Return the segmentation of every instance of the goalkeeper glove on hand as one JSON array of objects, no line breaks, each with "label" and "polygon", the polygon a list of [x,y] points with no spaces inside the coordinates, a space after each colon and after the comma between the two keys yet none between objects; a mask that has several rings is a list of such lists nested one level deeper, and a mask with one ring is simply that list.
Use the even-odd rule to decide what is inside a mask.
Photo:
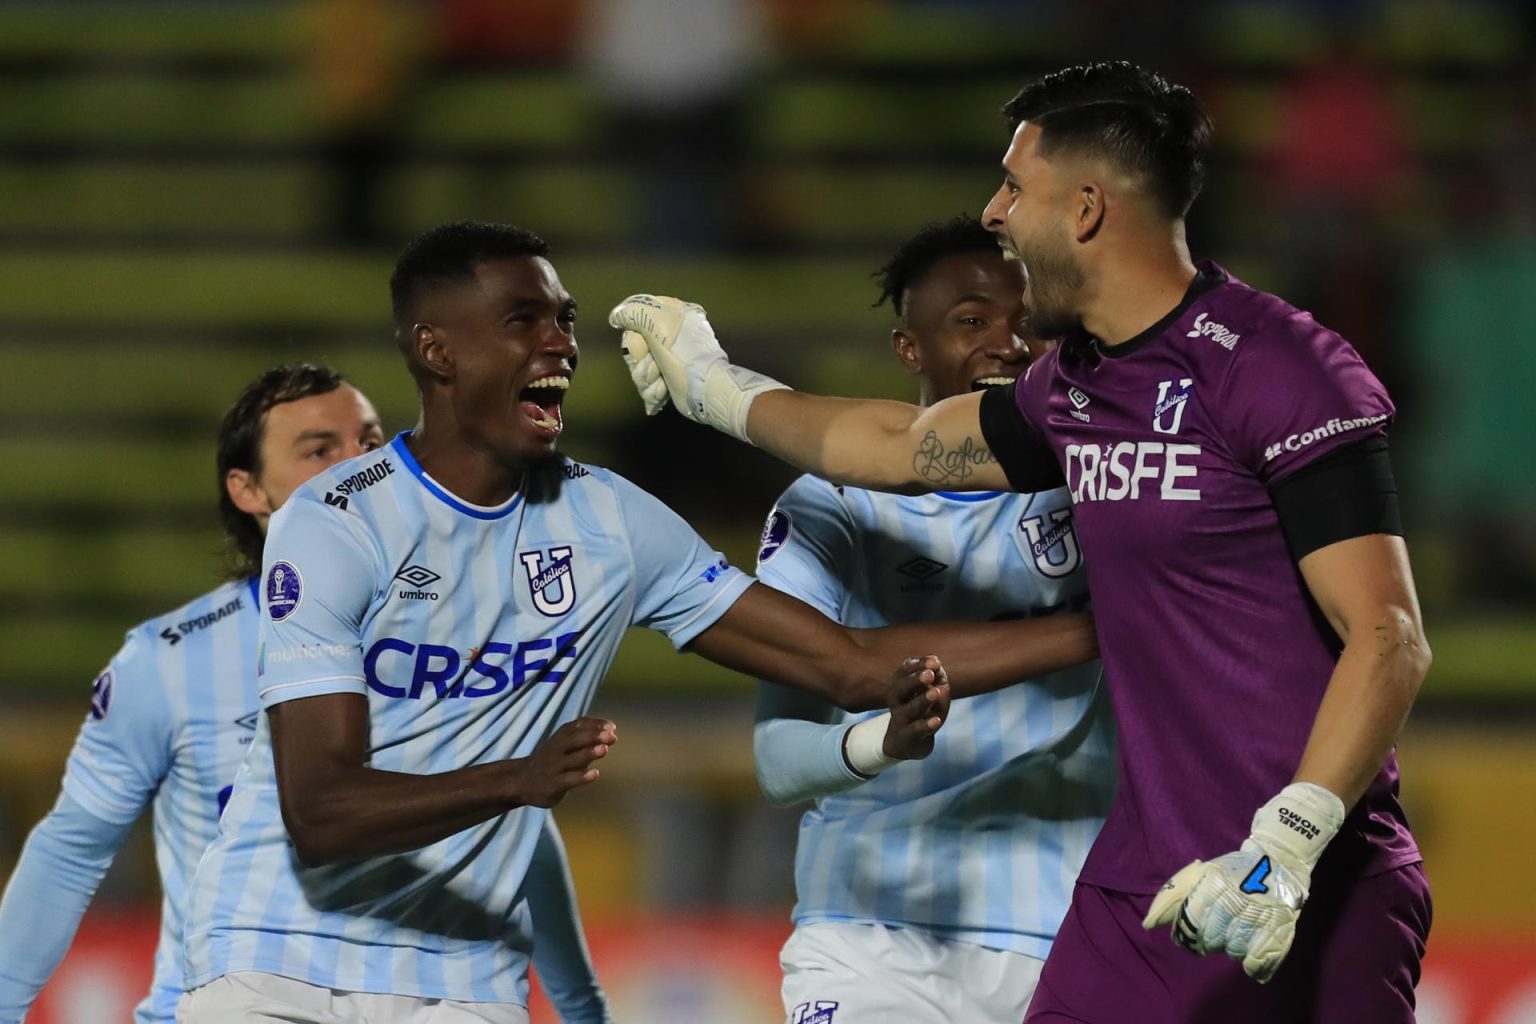
[{"label": "goalkeeper glove on hand", "polygon": [[640,294],[625,299],[609,313],[609,325],[623,330],[624,357],[632,379],[644,402],[648,416],[659,412],[669,398],[686,418],[712,427],[747,442],[747,413],[753,399],[760,393],[786,386],[770,378],[731,364],[716,339],[702,307],[673,298]]},{"label": "goalkeeper glove on hand", "polygon": [[1241,962],[1246,973],[1263,984],[1271,979],[1291,947],[1300,910],[1307,897],[1313,868],[1344,820],[1346,810],[1339,798],[1325,788],[1310,783],[1291,783],[1255,813],[1251,833],[1239,850],[1206,862],[1194,861],[1174,875],[1154,898],[1142,926],[1148,930],[1169,925],[1175,943],[1201,956],[1218,950]]}]

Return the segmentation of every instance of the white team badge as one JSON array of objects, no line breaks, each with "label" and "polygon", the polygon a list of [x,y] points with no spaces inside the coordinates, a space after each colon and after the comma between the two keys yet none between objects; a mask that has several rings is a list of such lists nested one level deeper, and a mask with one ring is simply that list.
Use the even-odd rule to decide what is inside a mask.
[{"label": "white team badge", "polygon": [[1177,380],[1164,380],[1159,382],[1154,408],[1152,424],[1154,431],[1166,434],[1175,434],[1179,432],[1186,407],[1192,395],[1192,378],[1182,378]]},{"label": "white team badge", "polygon": [[797,1005],[791,1015],[790,1024],[832,1024],[835,1013],[839,1006],[839,1002],[828,1000],[817,1000]]},{"label": "white team badge", "polygon": [[1047,515],[1023,515],[1017,525],[1024,536],[1026,552],[1043,575],[1052,579],[1065,578],[1077,570],[1083,561],[1074,528],[1071,507],[1053,510]]},{"label": "white team badge", "polygon": [[532,600],[538,611],[547,616],[558,617],[570,611],[576,598],[576,592],[572,567],[572,549],[567,546],[558,546],[547,550],[539,549],[519,553],[518,558],[526,574]]}]

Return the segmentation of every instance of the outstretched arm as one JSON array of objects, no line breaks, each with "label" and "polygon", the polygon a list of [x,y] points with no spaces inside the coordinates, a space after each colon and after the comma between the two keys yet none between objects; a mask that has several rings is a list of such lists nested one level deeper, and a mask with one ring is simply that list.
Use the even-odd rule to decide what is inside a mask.
[{"label": "outstretched arm", "polygon": [[852,789],[901,760],[926,758],[933,751],[935,734],[948,714],[947,680],[937,658],[907,658],[892,676],[889,692],[889,713],[850,722],[826,722],[827,716],[837,714],[826,703],[780,685],[764,682],[759,684],[758,720],[754,732],[754,757],[759,784],[769,802],[779,807]]},{"label": "outstretched arm", "polygon": [[752,442],[791,464],[836,483],[901,493],[1011,489],[1009,480],[983,435],[980,417],[982,392],[956,396],[926,408],[893,401],[835,398],[782,389],[759,395],[750,406],[746,430]]},{"label": "outstretched arm", "polygon": [[131,827],[131,822],[120,824],[104,821],[63,793],[52,811],[32,830],[0,903],[0,1022],[11,1024],[22,1021],[36,997],[65,956],[90,901]]},{"label": "outstretched arm", "polygon": [[840,625],[800,601],[760,584],[754,584],[712,625],[693,639],[688,648],[725,667],[802,689],[851,711],[886,707],[893,674],[908,656],[936,654],[949,674],[945,696],[964,697],[995,690],[1018,681],[1097,658],[1098,644],[1090,615],[1065,615],[998,623],[922,623],[860,630]]},{"label": "outstretched arm", "polygon": [[908,494],[939,490],[1007,490],[1011,483],[981,433],[981,393],[952,397],[927,408],[891,401],[842,399],[795,392],[770,379],[729,363],[700,307],[671,298],[641,295],[632,297],[613,310],[609,323],[624,330],[624,355],[649,413],[658,412],[669,400],[687,417],[758,445],[796,467],[837,483]]}]

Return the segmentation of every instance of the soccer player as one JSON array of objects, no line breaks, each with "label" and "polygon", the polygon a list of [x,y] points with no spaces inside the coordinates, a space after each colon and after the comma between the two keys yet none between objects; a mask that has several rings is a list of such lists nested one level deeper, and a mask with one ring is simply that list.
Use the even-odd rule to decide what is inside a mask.
[{"label": "soccer player", "polygon": [[[1030,1021],[1410,1021],[1431,908],[1419,854],[1399,804],[1395,740],[1430,663],[1400,524],[1385,432],[1395,411],[1383,388],[1344,340],[1279,298],[1252,289],[1213,263],[1190,259],[1183,219],[1201,184],[1210,121],[1190,92],[1132,64],[1073,67],[1040,79],[1007,104],[1014,131],[984,222],[1027,270],[1025,302],[1032,331],[1065,339],[1009,388],[947,399],[928,408],[801,395],[728,362],[699,308],[642,295],[614,310],[636,385],[652,411],[669,399],[687,416],[761,445],[801,468],[838,483],[889,490],[1069,487],[1102,635],[1103,660],[1119,728],[1120,788],[1083,871],[1030,1009]],[[1169,944],[1163,929],[1189,951],[1230,955],[1200,961]]]},{"label": "soccer player", "polygon": [[[927,760],[895,763],[872,779],[850,767],[843,746],[882,724],[773,683],[761,683],[755,751],[759,781],[772,803],[817,800],[801,823],[796,865],[796,928],[783,952],[785,1011],[792,1022],[834,1007],[837,1024],[907,1021],[1019,1024],[1081,867],[1114,793],[1112,727],[1093,662],[954,704]],[[833,485],[804,475],[779,499],[765,527],[757,577],[847,624],[868,625],[947,618],[986,620],[1049,615],[1086,604],[1087,589],[1065,489],[1037,493],[953,492],[907,497]],[[882,295],[901,318],[891,342],[904,368],[918,378],[921,405],[1013,382],[1030,360],[1021,323],[1024,274],[973,217],[933,225],[902,244],[881,272]]]},{"label": "soccer player", "polygon": [[[162,890],[161,931],[150,992],[135,1011],[139,1023],[171,1021],[182,990],[181,939],[186,891],[198,859],[215,834],[232,781],[257,728],[256,589],[264,534],[271,515],[308,477],[384,443],[379,420],[367,398],[333,369],[300,363],[270,369],[245,389],[223,418],[218,438],[219,509],[230,549],[229,582],[187,605],[129,630],[125,644],[93,685],[91,708],[67,765],[60,800],[29,837],[0,906],[0,1023],[17,1024],[65,955],[87,905],[136,818],[153,803],[157,860]],[[603,1021],[606,1005],[585,951],[559,834],[550,820],[540,842],[539,956],[539,972],[564,1021]]]},{"label": "soccer player", "polygon": [[[1092,622],[1082,615],[994,625],[848,630],[732,568],[667,507],[615,474],[559,457],[564,398],[576,368],[575,309],[536,235],[500,225],[459,222],[431,230],[406,247],[390,280],[397,340],[421,397],[420,420],[386,447],[328,470],[297,491],[273,521],[262,558],[259,693],[265,715],[234,787],[219,834],[196,871],[186,928],[184,1022],[377,1020],[526,1022],[529,862],[545,808],[599,775],[594,766],[616,741],[615,724],[585,713],[628,625],[642,624],[723,665],[796,685],[855,707],[896,706],[875,755],[918,756],[947,711],[948,699],[1093,658]],[[893,675],[904,655],[924,650],[945,656],[950,679],[925,665]]]}]

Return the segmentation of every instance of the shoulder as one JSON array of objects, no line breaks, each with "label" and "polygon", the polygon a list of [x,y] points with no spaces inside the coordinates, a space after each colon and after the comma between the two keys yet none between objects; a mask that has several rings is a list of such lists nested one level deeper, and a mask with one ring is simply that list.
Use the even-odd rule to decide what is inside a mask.
[{"label": "shoulder", "polygon": [[144,642],[134,649],[149,654],[159,650],[175,648],[194,635],[205,633],[218,633],[236,629],[242,616],[256,614],[258,610],[250,580],[229,581],[175,609],[141,623],[127,632],[123,651],[127,652],[136,637]]},{"label": "shoulder", "polygon": [[634,540],[634,530],[648,528],[671,533],[683,520],[660,499],[624,476],[605,467],[577,462],[562,456],[539,463],[525,476],[525,496],[530,514],[544,517],[547,521],[561,523],[591,537],[622,536]]},{"label": "shoulder", "polygon": [[386,482],[395,482],[412,472],[414,465],[401,458],[401,449],[395,442],[381,448],[339,463],[318,474],[296,491],[287,504],[297,502],[328,507],[341,512],[362,512],[355,505],[366,506]]},{"label": "shoulder", "polygon": [[1311,314],[1299,309],[1278,296],[1257,290],[1229,275],[1223,283],[1211,291],[1205,300],[1197,304],[1182,333],[1197,349],[1196,353],[1218,359],[1224,358],[1234,366],[1280,362],[1314,362],[1334,351],[1353,353],[1352,347],[1341,336],[1317,323]]},{"label": "shoulder", "polygon": [[580,462],[561,455],[540,463],[528,471],[525,484],[525,498],[532,506],[547,505],[563,502],[572,506],[571,511],[576,514],[583,510],[642,503],[660,502],[654,496],[622,475],[605,467]]},{"label": "shoulder", "polygon": [[108,707],[126,704],[137,706],[136,718],[156,713],[168,698],[164,692],[171,679],[184,678],[187,663],[184,654],[189,644],[195,646],[203,641],[238,634],[242,623],[259,612],[248,580],[230,581],[174,609],[140,623],[127,631],[122,645],[93,684],[93,717],[104,720]]},{"label": "shoulder", "polygon": [[791,483],[781,494],[774,506],[780,508],[793,508],[799,506],[831,507],[844,505],[850,493],[866,493],[857,488],[853,488],[832,484],[825,480],[810,474],[804,474]]}]

